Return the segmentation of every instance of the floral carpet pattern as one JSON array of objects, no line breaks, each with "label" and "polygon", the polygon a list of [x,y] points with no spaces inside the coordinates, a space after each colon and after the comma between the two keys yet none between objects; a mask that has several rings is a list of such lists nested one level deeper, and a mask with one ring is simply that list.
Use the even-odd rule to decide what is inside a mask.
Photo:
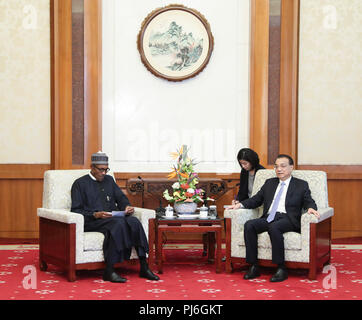
[{"label": "floral carpet pattern", "polygon": [[289,277],[286,281],[272,284],[269,280],[275,269],[269,268],[262,268],[262,275],[258,278],[251,280],[242,279],[245,270],[236,270],[230,274],[224,272],[217,274],[215,270],[215,265],[208,263],[206,257],[202,256],[201,246],[196,244],[182,245],[168,245],[165,249],[165,261],[160,281],[151,281],[138,277],[138,265],[128,265],[118,270],[120,274],[128,279],[127,283],[119,284],[102,281],[102,270],[88,271],[77,271],[77,281],[68,283],[65,273],[50,264],[47,272],[40,271],[38,261],[38,245],[34,244],[26,245],[0,245],[0,300],[7,300],[362,300],[362,245],[333,245],[331,264],[319,272],[316,280],[312,281],[308,280],[306,270],[289,270]]}]

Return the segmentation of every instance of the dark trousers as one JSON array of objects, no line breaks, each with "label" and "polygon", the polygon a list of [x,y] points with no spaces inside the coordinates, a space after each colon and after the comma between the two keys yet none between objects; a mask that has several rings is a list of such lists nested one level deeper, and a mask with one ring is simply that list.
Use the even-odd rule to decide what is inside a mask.
[{"label": "dark trousers", "polygon": [[291,231],[296,231],[295,227],[292,224],[286,214],[276,212],[275,220],[270,223],[266,221],[267,215],[260,218],[247,221],[244,226],[244,237],[246,249],[246,262],[250,264],[257,264],[258,246],[258,234],[267,231],[270,237],[271,242],[272,246],[272,262],[275,264],[284,264],[285,259],[284,254],[284,238],[283,233]]},{"label": "dark trousers", "polygon": [[130,258],[132,247],[136,247],[135,248],[139,257],[145,258],[149,250],[148,243],[146,236],[141,223],[135,216],[127,216],[125,217],[112,217],[105,219],[98,219],[86,224],[85,227],[85,231],[97,231],[103,233],[105,237],[103,244],[104,259],[107,265],[112,265],[118,262],[122,262]]}]

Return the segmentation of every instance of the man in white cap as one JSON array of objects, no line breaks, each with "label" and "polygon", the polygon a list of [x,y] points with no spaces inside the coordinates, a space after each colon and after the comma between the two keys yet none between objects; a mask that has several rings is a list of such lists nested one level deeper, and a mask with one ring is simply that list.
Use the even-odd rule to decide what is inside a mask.
[{"label": "man in white cap", "polygon": [[[109,170],[108,163],[108,158],[105,153],[99,152],[92,155],[91,160],[91,169],[90,173],[78,179],[73,183],[71,191],[72,204],[71,211],[84,215],[84,231],[88,232],[93,231],[97,231],[103,233],[105,237],[103,245],[103,250],[106,267],[102,280],[121,283],[128,281],[116,273],[114,269],[114,264],[129,259],[131,254],[132,247],[135,247],[139,257],[140,265],[140,277],[152,280],[159,280],[159,277],[152,272],[149,268],[146,259],[146,254],[149,250],[147,239],[141,223],[138,219],[132,216],[134,209],[130,204],[128,199],[116,183],[112,177],[106,174]],[[118,217],[112,216],[112,211],[125,211],[125,217]]]}]

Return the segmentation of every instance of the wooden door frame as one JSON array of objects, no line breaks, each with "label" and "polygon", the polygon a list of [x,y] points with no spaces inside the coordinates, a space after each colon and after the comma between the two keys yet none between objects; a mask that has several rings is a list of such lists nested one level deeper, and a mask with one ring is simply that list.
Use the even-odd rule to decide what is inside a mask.
[{"label": "wooden door frame", "polygon": [[84,161],[83,165],[72,165],[72,158],[72,0],[50,0],[51,31],[51,126],[52,130],[51,149],[51,169],[72,169],[89,167],[89,163],[91,154],[101,149],[102,145],[102,0],[84,1]]},{"label": "wooden door frame", "polygon": [[[258,153],[260,160],[263,165],[271,166],[268,162],[268,79],[269,57],[269,0],[251,0],[251,33],[250,37],[251,41],[250,66],[250,147]],[[281,0],[281,49],[280,72],[280,80],[279,153],[285,153],[291,155],[297,164],[297,143],[298,79],[299,15],[299,0]]]}]

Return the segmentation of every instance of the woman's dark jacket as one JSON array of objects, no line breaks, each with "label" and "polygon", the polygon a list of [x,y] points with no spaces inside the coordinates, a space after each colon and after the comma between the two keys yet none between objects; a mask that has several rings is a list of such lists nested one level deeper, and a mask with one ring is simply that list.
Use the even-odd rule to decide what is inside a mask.
[{"label": "woman's dark jacket", "polygon": [[[240,174],[240,178],[239,189],[236,199],[237,200],[240,202],[244,200],[249,198],[248,193],[248,188],[249,172],[244,169],[242,169]],[[259,164],[255,169],[255,175],[257,171],[261,169],[265,169],[264,167]]]}]

